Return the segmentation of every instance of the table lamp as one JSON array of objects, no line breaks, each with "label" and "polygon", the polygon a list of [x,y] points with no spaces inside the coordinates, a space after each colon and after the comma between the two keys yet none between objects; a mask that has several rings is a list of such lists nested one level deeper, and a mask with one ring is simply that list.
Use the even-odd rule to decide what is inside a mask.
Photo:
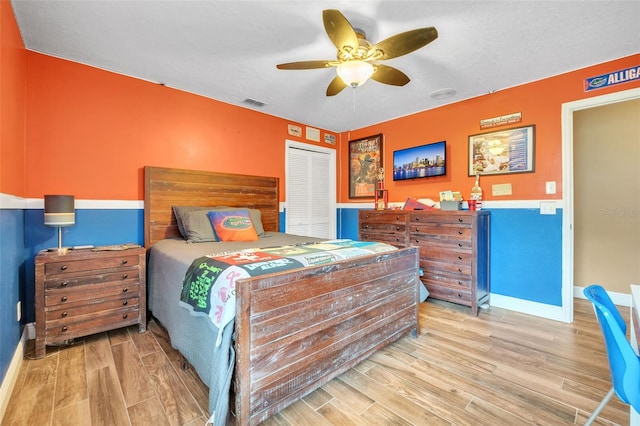
[{"label": "table lamp", "polygon": [[58,251],[64,251],[62,245],[62,227],[70,226],[75,224],[75,209],[74,196],[70,195],[44,195],[44,224],[47,226],[58,227]]}]

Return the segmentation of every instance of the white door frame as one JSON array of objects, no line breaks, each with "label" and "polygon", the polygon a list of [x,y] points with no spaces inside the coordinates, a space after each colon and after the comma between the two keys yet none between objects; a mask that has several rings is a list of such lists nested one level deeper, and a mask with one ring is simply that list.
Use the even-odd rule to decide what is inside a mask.
[{"label": "white door frame", "polygon": [[564,203],[562,234],[562,314],[563,322],[573,322],[574,274],[574,234],[573,230],[574,222],[573,159],[573,125],[573,113],[576,111],[640,98],[640,88],[637,88],[562,104],[562,153],[563,175],[563,197]]},{"label": "white door frame", "polygon": [[[287,173],[288,171],[288,152],[289,148],[295,148],[329,155],[330,168],[327,185],[329,186],[329,203],[330,211],[334,213],[330,216],[330,226],[333,231],[332,235],[335,237],[337,232],[336,205],[336,150],[334,149],[324,147],[285,139],[285,178],[287,179],[285,187],[287,192],[286,197],[288,198],[289,194],[288,179]],[[285,230],[288,222],[288,217],[286,207],[286,199],[285,201]]]}]

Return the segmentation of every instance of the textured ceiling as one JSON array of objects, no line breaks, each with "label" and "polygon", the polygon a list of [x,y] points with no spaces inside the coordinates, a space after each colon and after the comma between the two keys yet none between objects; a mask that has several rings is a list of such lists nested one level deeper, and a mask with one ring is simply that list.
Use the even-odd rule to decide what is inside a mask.
[{"label": "textured ceiling", "polygon": [[[313,126],[336,131],[347,131],[555,75],[640,52],[640,1],[391,1],[314,1],[294,0],[256,1],[204,0],[199,1],[31,0],[12,0],[14,11],[27,49],[139,78]],[[322,9],[338,9],[374,43],[401,32],[423,27],[436,26],[440,36],[429,45],[408,55],[384,62],[408,74],[412,82],[401,88],[370,81],[356,89],[347,88],[335,97],[326,97],[325,90],[335,75],[334,68],[300,71],[276,70],[276,64],[303,60],[334,59],[337,51],[323,30]],[[453,97],[436,101],[429,96],[433,91],[446,88],[456,89]],[[247,98],[266,103],[261,108],[245,103]]]}]

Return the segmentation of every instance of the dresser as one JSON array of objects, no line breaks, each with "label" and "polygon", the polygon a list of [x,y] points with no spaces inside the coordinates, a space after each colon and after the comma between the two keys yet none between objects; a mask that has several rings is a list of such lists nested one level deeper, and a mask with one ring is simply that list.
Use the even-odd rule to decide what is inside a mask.
[{"label": "dresser", "polygon": [[359,215],[359,239],[365,241],[378,241],[390,243],[400,247],[415,246],[419,248],[420,266],[423,272],[421,279],[429,293],[429,297],[468,306],[473,314],[477,315],[479,307],[489,301],[490,285],[489,263],[490,243],[490,211],[450,211],[432,210],[418,211],[396,210],[360,210]]},{"label": "dresser", "polygon": [[144,332],[146,328],[146,252],[142,246],[123,250],[95,251],[91,249],[69,250],[65,252],[51,251],[42,251],[35,257],[35,301],[36,331],[35,358],[42,358],[46,352],[46,345],[60,344],[72,339],[139,323],[139,332]]}]

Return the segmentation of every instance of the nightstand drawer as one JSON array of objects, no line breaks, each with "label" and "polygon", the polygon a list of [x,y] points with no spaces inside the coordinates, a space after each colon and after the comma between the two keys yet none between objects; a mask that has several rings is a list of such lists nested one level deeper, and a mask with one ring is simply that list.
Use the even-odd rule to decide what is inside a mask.
[{"label": "nightstand drawer", "polygon": [[124,297],[133,294],[138,294],[140,285],[135,279],[122,282],[112,282],[89,285],[79,288],[74,291],[64,290],[54,290],[50,291],[45,294],[45,307],[61,305],[74,305],[80,303],[87,303],[87,301],[99,301],[116,297]]},{"label": "nightstand drawer", "polygon": [[138,265],[139,260],[138,256],[125,254],[124,253],[117,256],[113,256],[104,258],[95,258],[79,260],[68,260],[52,262],[45,265],[45,275],[65,274],[83,271],[93,271],[101,269],[111,269],[129,266],[134,266]]},{"label": "nightstand drawer", "polygon": [[139,280],[139,269],[135,267],[133,268],[128,268],[114,272],[99,274],[86,275],[87,270],[83,275],[67,276],[59,276],[55,279],[47,279],[45,282],[45,291],[49,291],[57,289],[70,289],[79,286],[83,286],[89,284],[93,285],[97,283],[121,281],[129,279]]},{"label": "nightstand drawer", "polygon": [[78,306],[60,306],[46,311],[47,326],[51,325],[54,326],[67,325],[71,323],[90,320],[93,317],[108,312],[123,310],[139,309],[139,297],[134,297],[124,298],[121,297],[97,303],[88,303]]},{"label": "nightstand drawer", "polygon": [[101,312],[87,317],[77,321],[71,321],[67,324],[57,324],[56,322],[48,323],[46,330],[48,343],[53,343],[114,329],[138,323],[139,311],[136,307],[128,307],[118,310]]}]

